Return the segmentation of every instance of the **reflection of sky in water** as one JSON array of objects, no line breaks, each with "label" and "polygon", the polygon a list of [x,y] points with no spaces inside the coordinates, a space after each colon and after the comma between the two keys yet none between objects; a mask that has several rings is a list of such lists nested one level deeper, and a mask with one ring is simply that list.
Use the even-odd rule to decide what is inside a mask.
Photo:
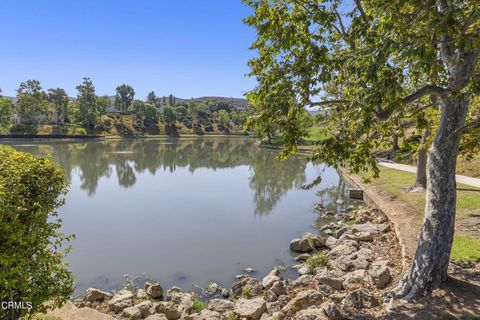
[{"label": "reflection of sky in water", "polygon": [[[65,206],[58,211],[64,223],[63,232],[77,234],[68,258],[77,278],[78,292],[90,286],[111,289],[121,286],[124,274],[135,276],[145,273],[162,284],[165,288],[176,285],[189,289],[194,285],[206,286],[211,280],[230,287],[236,273],[248,266],[258,270],[260,276],[266,274],[274,265],[293,263],[289,250],[289,241],[303,232],[314,229],[310,226],[319,218],[312,208],[315,203],[321,201],[327,205],[336,194],[339,179],[335,170],[306,163],[304,158],[298,157],[280,162],[273,151],[259,149],[248,139],[217,139],[182,140],[166,143],[158,140],[124,140],[104,142],[36,144],[36,148],[24,148],[28,152],[44,154],[50,152],[66,171],[71,183]],[[300,186],[311,181],[321,172],[323,178],[320,185],[310,190],[300,190]],[[29,144],[15,147],[21,150]]]}]

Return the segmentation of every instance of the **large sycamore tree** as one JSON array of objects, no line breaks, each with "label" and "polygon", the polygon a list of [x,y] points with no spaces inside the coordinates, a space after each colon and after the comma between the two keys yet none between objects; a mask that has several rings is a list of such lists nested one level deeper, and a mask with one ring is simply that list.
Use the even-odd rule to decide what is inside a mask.
[{"label": "large sycamore tree", "polygon": [[477,124],[471,100],[479,93],[480,7],[478,0],[357,0],[351,1],[329,0],[244,0],[254,11],[245,21],[256,29],[257,37],[252,46],[259,54],[250,61],[251,72],[259,83],[249,96],[254,105],[253,124],[273,126],[278,137],[284,144],[284,155],[296,151],[296,144],[308,133],[299,120],[306,106],[328,106],[328,113],[337,120],[337,126],[328,126],[324,139],[318,142],[312,157],[333,166],[347,166],[354,172],[371,169],[378,172],[373,154],[387,139],[391,139],[392,124],[418,112],[427,104],[439,111],[428,153],[425,217],[411,269],[396,288],[389,294],[389,298],[403,298],[408,300],[438,287],[446,278],[454,232],[456,197],[455,173],[457,156],[464,137],[471,144],[478,140],[479,132],[472,135],[470,129]]}]

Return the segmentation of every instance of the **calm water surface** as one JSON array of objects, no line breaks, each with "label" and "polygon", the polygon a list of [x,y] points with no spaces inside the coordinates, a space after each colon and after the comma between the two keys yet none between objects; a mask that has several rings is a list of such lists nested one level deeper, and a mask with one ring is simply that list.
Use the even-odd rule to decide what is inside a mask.
[{"label": "calm water surface", "polygon": [[[161,283],[164,288],[176,285],[190,290],[194,284],[204,287],[213,280],[229,288],[237,274],[247,267],[256,268],[258,276],[264,276],[274,265],[294,263],[289,247],[289,241],[306,231],[315,231],[312,225],[321,223],[319,216],[312,208],[315,203],[334,204],[338,193],[339,177],[335,170],[311,164],[303,157],[293,157],[285,161],[277,161],[277,152],[257,148],[252,140],[240,138],[212,138],[208,139],[92,141],[88,142],[38,142],[16,141],[7,143],[19,150],[39,154],[52,154],[53,159],[64,169],[71,183],[65,205],[59,211],[65,233],[74,233],[73,251],[66,257],[77,279],[77,294],[91,286],[106,289],[115,289],[122,286],[125,274],[135,277],[144,274]],[[321,185],[309,190],[303,190],[299,187],[311,181],[320,173],[323,177]]]}]

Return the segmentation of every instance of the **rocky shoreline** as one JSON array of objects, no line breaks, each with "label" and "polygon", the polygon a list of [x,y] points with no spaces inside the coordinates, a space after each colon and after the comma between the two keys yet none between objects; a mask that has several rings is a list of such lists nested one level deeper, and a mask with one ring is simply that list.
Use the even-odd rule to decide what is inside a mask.
[{"label": "rocky shoreline", "polygon": [[290,248],[296,255],[297,265],[291,266],[298,271],[298,276],[293,279],[284,277],[285,267],[277,267],[261,280],[247,274],[238,275],[230,291],[214,283],[204,290],[201,298],[195,292],[185,292],[175,286],[165,292],[159,283],[146,282],[144,288],[133,291],[124,289],[111,293],[92,288],[88,289],[83,297],[74,301],[75,305],[80,308],[92,308],[118,319],[175,320],[179,319],[190,320],[232,320],[236,319],[267,320],[295,319],[299,320],[322,319],[353,319],[384,315],[383,297],[397,281],[401,272],[402,259],[400,247],[387,217],[381,212],[375,209],[349,206],[338,214],[323,209],[320,204],[316,206],[323,218],[331,222],[320,228],[319,234],[306,233],[291,241]]}]

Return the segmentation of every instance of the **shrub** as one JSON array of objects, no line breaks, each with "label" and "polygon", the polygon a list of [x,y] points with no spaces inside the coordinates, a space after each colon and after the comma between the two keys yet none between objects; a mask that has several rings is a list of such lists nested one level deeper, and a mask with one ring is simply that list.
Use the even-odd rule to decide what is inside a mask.
[{"label": "shrub", "polygon": [[328,262],[328,257],[323,253],[319,252],[310,256],[306,261],[307,266],[308,265],[310,272],[314,272],[317,268],[324,266],[327,266]]},{"label": "shrub", "polygon": [[199,313],[203,310],[207,308],[207,304],[202,301],[197,297],[195,296],[193,299],[193,304],[192,309],[195,313]]},{"label": "shrub", "polygon": [[87,132],[85,128],[76,128],[75,130],[75,134],[78,135],[87,135]]},{"label": "shrub", "polygon": [[[62,259],[70,248],[66,243],[72,238],[59,232],[62,223],[58,218],[56,211],[63,203],[67,188],[66,180],[62,171],[48,158],[36,157],[30,154],[20,153],[9,147],[0,146],[0,300],[26,304],[31,303],[31,309],[0,309],[0,319],[16,319],[62,305],[73,292],[74,280],[71,272],[66,269],[67,265]],[[43,304],[49,300],[49,305]]]}]

